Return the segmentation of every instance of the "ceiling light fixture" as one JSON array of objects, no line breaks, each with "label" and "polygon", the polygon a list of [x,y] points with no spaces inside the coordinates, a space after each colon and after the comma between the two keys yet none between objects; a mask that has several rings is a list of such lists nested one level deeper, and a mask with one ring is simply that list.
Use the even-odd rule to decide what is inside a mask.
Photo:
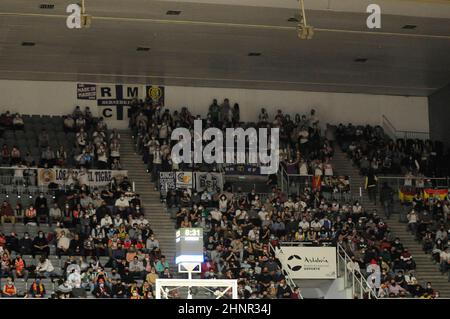
[{"label": "ceiling light fixture", "polygon": [[168,10],[166,13],[166,15],[180,15],[181,13],[181,11],[175,10]]}]

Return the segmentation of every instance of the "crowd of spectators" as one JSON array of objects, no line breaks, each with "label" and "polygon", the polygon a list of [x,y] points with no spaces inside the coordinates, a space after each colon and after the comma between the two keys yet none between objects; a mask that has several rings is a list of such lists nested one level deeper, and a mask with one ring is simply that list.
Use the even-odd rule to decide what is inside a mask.
[{"label": "crowd of spectators", "polygon": [[[353,260],[346,267],[359,270],[380,297],[400,297],[404,296],[437,297],[439,293],[428,287],[421,287],[415,278],[415,263],[411,254],[391,232],[382,217],[375,211],[366,212],[358,201],[350,203],[350,197],[334,196],[349,193],[349,182],[347,177],[335,177],[330,160],[333,155],[333,143],[336,139],[344,149],[349,151],[354,158],[366,151],[372,155],[372,144],[368,148],[362,137],[357,140],[354,136],[375,137],[373,144],[385,135],[378,129],[366,128],[361,134],[354,132],[352,128],[327,126],[325,133],[322,137],[314,110],[309,117],[296,115],[293,121],[280,110],[271,122],[267,113],[263,108],[255,126],[262,127],[270,126],[280,128],[280,158],[288,174],[321,176],[319,185],[305,183],[305,187],[290,195],[283,193],[275,184],[270,194],[257,194],[255,190],[247,194],[227,186],[223,192],[205,192],[193,196],[189,190],[174,190],[168,194],[167,201],[168,207],[177,207],[176,227],[203,227],[205,236],[205,261],[202,266],[202,278],[238,278],[240,296],[247,298],[295,298],[295,294],[285,280],[278,262],[270,252],[269,244],[275,247],[282,241],[306,242],[313,245],[332,245],[341,244]],[[191,128],[193,117],[185,107],[180,113],[150,107],[136,104],[131,126],[137,139],[137,146],[144,154],[143,158],[151,161],[154,157],[146,155],[146,148],[153,145],[160,152],[160,145],[165,145],[166,158],[170,159],[170,129],[181,126]],[[226,99],[220,106],[215,99],[205,120],[207,126],[225,127],[229,125],[235,126],[239,123],[236,109],[233,117]],[[165,170],[178,170],[177,166],[165,165]],[[164,133],[162,137],[157,134],[162,126]],[[359,146],[359,152],[355,150],[357,141]],[[158,166],[155,176],[162,166]]]},{"label": "crowd of spectators", "polygon": [[[0,154],[2,166],[13,166],[20,170],[35,166],[42,167],[71,167],[93,169],[121,169],[120,156],[120,135],[116,130],[108,131],[107,126],[103,118],[94,118],[88,106],[83,112],[77,105],[72,114],[62,117],[60,125],[58,124],[56,132],[49,131],[44,125],[32,138],[37,139],[38,157],[33,157],[30,153],[25,145],[9,145],[5,142],[1,147]],[[28,130],[20,114],[11,115],[8,110],[0,116],[0,124],[2,128],[2,132],[9,130],[19,131]],[[57,145],[52,140],[58,132],[65,133],[70,143],[63,141]]]},{"label": "crowd of spectators", "polygon": [[440,176],[446,176],[448,164],[448,152],[444,153],[444,148],[442,143],[437,141],[414,139],[401,139],[393,140],[386,135],[382,127],[378,126],[357,126],[350,123],[347,125],[339,124],[335,129],[336,139],[344,152],[346,152],[356,165],[360,168],[361,172],[365,175],[370,171],[376,174],[391,174],[404,175],[408,173],[415,175],[421,174],[429,177]]},{"label": "crowd of spectators", "polygon": [[[18,223],[19,215],[26,228],[22,235],[12,232],[8,234],[0,233],[0,271],[3,295],[8,297],[49,298],[85,297],[89,293],[98,298],[130,298],[134,299],[153,298],[153,289],[156,278],[171,278],[169,263],[162,254],[149,222],[144,216],[144,212],[139,195],[132,191],[130,182],[126,177],[120,181],[113,180],[107,188],[100,189],[77,185],[69,189],[56,191],[51,202],[42,193],[27,208],[15,207],[21,211],[17,214],[7,201],[3,202],[0,212],[2,224],[6,222]],[[15,287],[16,280],[24,280],[28,282],[28,290],[19,292]],[[44,279],[51,279],[53,287],[45,286]],[[44,233],[40,228],[45,224],[49,225],[48,232]]]},{"label": "crowd of spectators", "polygon": [[448,273],[448,279],[450,283],[450,230],[449,226],[450,208],[450,201],[447,194],[446,198],[434,197],[429,197],[425,199],[417,193],[413,198],[407,217],[409,230],[422,245],[423,249],[426,254],[430,254],[432,261],[439,266],[439,270],[444,274]]}]

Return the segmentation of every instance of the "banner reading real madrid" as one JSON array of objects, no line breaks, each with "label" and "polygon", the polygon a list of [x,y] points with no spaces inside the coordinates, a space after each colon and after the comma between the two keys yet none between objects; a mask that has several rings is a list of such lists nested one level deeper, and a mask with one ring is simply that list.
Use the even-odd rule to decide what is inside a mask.
[{"label": "banner reading real madrid", "polygon": [[123,121],[129,119],[129,109],[135,99],[145,99],[155,106],[164,106],[165,96],[165,86],[134,84],[107,84],[77,83],[76,92],[77,99],[80,100],[81,106],[90,106],[92,110],[96,105],[98,108],[98,115],[103,117],[107,120]]},{"label": "banner reading real madrid", "polygon": [[38,186],[48,186],[51,182],[59,185],[84,184],[90,186],[104,186],[109,184],[114,177],[117,181],[121,181],[124,177],[128,175],[128,171],[124,170],[88,170],[68,169],[52,168],[48,169],[42,168],[38,168]]}]

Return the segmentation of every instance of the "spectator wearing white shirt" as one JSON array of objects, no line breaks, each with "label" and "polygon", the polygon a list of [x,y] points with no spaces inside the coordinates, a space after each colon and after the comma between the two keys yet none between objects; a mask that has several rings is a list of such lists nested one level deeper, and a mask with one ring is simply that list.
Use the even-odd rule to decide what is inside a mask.
[{"label": "spectator wearing white shirt", "polygon": [[213,223],[219,224],[221,221],[222,217],[222,213],[218,210],[214,208],[210,213],[212,220]]},{"label": "spectator wearing white shirt", "polygon": [[71,288],[81,288],[81,276],[79,272],[74,268],[72,268],[70,273],[67,278],[67,281]]},{"label": "spectator wearing white shirt", "polygon": [[448,271],[450,262],[450,249],[448,246],[440,255],[440,265],[441,271],[443,274]]},{"label": "spectator wearing white shirt", "polygon": [[41,257],[39,262],[36,267],[36,272],[38,276],[49,277],[53,276],[54,274],[54,268],[51,262],[48,258],[44,257]]},{"label": "spectator wearing white shirt", "polygon": [[124,221],[120,216],[120,214],[116,214],[113,220],[113,223],[114,227],[118,227],[124,223]]},{"label": "spectator wearing white shirt", "polygon": [[307,221],[306,217],[303,217],[302,221],[299,224],[299,228],[303,230],[303,231],[307,231],[310,227],[310,223]]},{"label": "spectator wearing white shirt", "polygon": [[124,194],[122,193],[119,198],[115,201],[115,208],[118,213],[120,213],[122,218],[127,219],[127,212],[130,205],[129,206],[129,201],[126,199]]},{"label": "spectator wearing white shirt", "polygon": [[66,254],[68,252],[70,245],[70,240],[66,235],[65,231],[62,231],[57,239],[57,246],[56,253],[60,259],[62,254]]},{"label": "spectator wearing white shirt", "polygon": [[107,228],[114,223],[113,222],[113,221],[110,215],[108,214],[106,215],[102,218],[100,222],[100,226],[103,228]]},{"label": "spectator wearing white shirt", "polygon": [[201,202],[208,202],[212,200],[211,194],[205,190],[205,191],[202,192],[201,199],[200,197]]},{"label": "spectator wearing white shirt", "polygon": [[149,223],[150,222],[146,219],[145,219],[143,214],[141,214],[138,219],[137,219],[132,222],[138,225],[138,227],[144,227],[148,225]]}]

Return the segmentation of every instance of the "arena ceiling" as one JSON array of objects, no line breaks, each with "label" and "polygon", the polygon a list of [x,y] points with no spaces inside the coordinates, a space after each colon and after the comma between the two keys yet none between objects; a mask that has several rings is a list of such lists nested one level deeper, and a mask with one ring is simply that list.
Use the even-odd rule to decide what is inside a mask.
[{"label": "arena ceiling", "polygon": [[[169,85],[324,91],[425,96],[450,82],[450,2],[446,0],[306,0],[308,22],[317,28],[313,40],[301,40],[297,37],[296,22],[287,21],[298,14],[297,0],[159,0],[86,0],[88,14],[93,16],[91,29],[71,30],[65,26],[67,4],[72,0],[0,0],[0,79],[56,80],[125,83],[154,83]],[[380,4],[382,11],[382,29],[374,31],[366,27],[366,6],[372,2]],[[40,9],[39,4],[55,4],[54,9]],[[180,11],[180,15],[166,15],[169,10]],[[23,46],[22,42],[34,42],[35,46]],[[148,47],[150,51],[137,51],[137,47]],[[404,25],[414,25],[415,29],[404,29]],[[355,59],[368,59],[364,62],[355,62]],[[260,56],[248,56],[257,52]]]}]

